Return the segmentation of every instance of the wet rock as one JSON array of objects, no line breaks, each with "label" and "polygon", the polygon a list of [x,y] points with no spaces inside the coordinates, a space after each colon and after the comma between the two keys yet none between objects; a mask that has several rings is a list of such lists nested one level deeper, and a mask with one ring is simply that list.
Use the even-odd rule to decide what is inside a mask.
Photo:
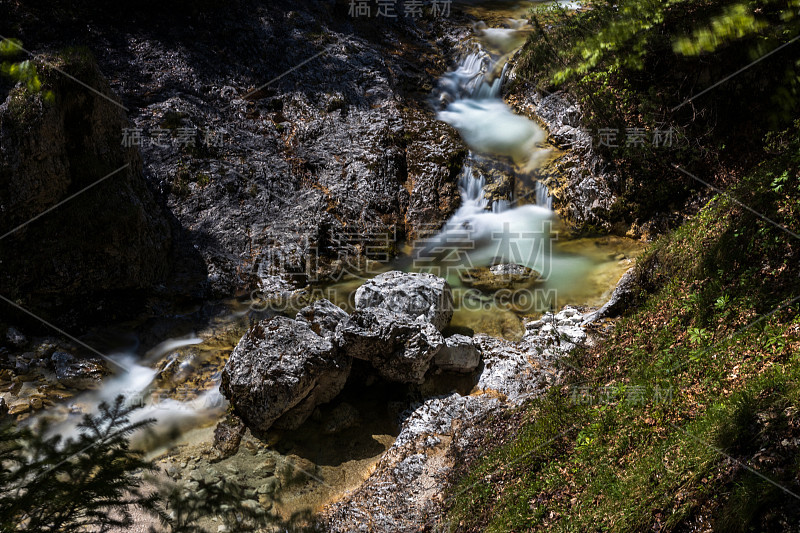
[{"label": "wet rock", "polygon": [[388,380],[409,383],[422,383],[431,361],[436,354],[445,344],[444,339],[437,329],[422,316],[414,320],[409,315],[394,313],[380,306],[356,311],[347,319],[341,322],[337,327],[335,339],[346,355],[358,359],[369,361],[382,377]]},{"label": "wet rock", "polygon": [[406,128],[411,134],[411,140],[406,149],[408,168],[407,186],[410,191],[408,210],[405,218],[409,237],[414,240],[426,237],[438,231],[442,224],[452,216],[460,204],[460,195],[457,184],[459,173],[467,152],[456,131],[444,122],[429,120],[425,113],[417,110],[409,110],[406,114]]},{"label": "wet rock", "polygon": [[31,410],[31,406],[26,402],[18,402],[20,403],[13,404],[8,411],[8,414],[14,416],[26,413]]},{"label": "wet rock", "polygon": [[333,338],[337,324],[348,317],[347,313],[327,299],[316,300],[312,305],[303,308],[297,313],[296,320],[308,324],[316,334],[329,339]]},{"label": "wet rock", "polygon": [[30,370],[30,363],[32,354],[23,354],[16,357],[15,363],[14,367],[16,374],[21,375],[27,374]]},{"label": "wet rock", "polygon": [[72,355],[66,352],[55,351],[51,358],[57,381],[66,387],[81,390],[85,390],[98,388],[101,384],[101,379],[106,373],[105,368],[99,360],[78,360]]},{"label": "wet rock", "polygon": [[472,268],[460,273],[460,278],[463,283],[468,286],[484,292],[495,292],[503,289],[516,290],[533,286],[540,279],[540,274],[534,270],[524,266],[515,264],[501,264],[488,267],[480,267]]},{"label": "wet rock", "polygon": [[554,143],[565,150],[553,163],[543,168],[540,179],[547,187],[553,202],[553,207],[560,215],[561,220],[572,233],[579,234],[601,229],[610,230],[609,210],[616,200],[613,190],[619,180],[610,163],[602,158],[595,150],[591,133],[581,127],[582,110],[564,92],[558,91],[544,95],[521,83],[512,100],[518,111],[538,117],[546,126]]},{"label": "wet rock", "polygon": [[358,310],[373,308],[380,308],[415,318],[423,315],[440,331],[447,326],[453,314],[453,298],[449,284],[442,278],[426,273],[406,273],[398,271],[391,271],[379,275],[368,281],[357,290],[355,296],[355,305]]},{"label": "wet rock", "polygon": [[214,433],[214,440],[213,447],[218,450],[223,458],[232,456],[237,452],[242,438],[246,430],[246,426],[237,415],[229,414],[217,424]]},{"label": "wet rock", "polygon": [[434,359],[434,364],[443,370],[466,373],[474,371],[480,364],[481,358],[481,354],[480,350],[471,337],[456,334],[445,339],[446,345],[439,350]]},{"label": "wet rock", "polygon": [[330,401],[341,391],[349,374],[351,363],[349,358],[340,356],[336,346],[326,339],[315,334],[307,324],[283,317],[274,317],[260,322],[252,327],[235,348],[223,370],[220,389],[230,401],[235,411],[249,427],[262,431],[268,430],[276,420],[293,408],[304,402],[317,405]]}]

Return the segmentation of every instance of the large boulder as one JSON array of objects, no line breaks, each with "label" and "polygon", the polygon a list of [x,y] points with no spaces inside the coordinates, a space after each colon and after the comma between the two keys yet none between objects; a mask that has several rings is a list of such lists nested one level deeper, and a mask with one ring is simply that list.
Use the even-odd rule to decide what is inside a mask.
[{"label": "large boulder", "polygon": [[333,338],[337,326],[340,322],[348,317],[347,313],[327,299],[321,299],[308,306],[301,309],[296,316],[296,320],[308,324],[315,333],[321,336],[329,339]]},{"label": "large boulder", "polygon": [[423,316],[440,331],[446,327],[452,317],[454,305],[450,287],[445,279],[426,273],[406,273],[399,271],[391,271],[379,275],[368,281],[357,290],[355,296],[355,309],[381,308],[395,313],[406,315],[412,318]]},{"label": "large boulder", "polygon": [[379,307],[357,310],[347,319],[338,324],[335,337],[336,342],[347,356],[368,361],[386,379],[399,382],[422,383],[433,358],[445,344],[444,338],[434,325],[423,316],[415,318],[405,314],[396,313]]},{"label": "large boulder", "polygon": [[349,357],[341,356],[336,346],[329,340],[318,335],[305,323],[283,317],[276,317],[256,323],[240,341],[231,355],[222,373],[221,390],[230,401],[235,411],[251,429],[266,431],[278,420],[283,417],[281,428],[298,427],[311,413],[315,406],[330,401],[342,390],[349,374],[352,361]]}]

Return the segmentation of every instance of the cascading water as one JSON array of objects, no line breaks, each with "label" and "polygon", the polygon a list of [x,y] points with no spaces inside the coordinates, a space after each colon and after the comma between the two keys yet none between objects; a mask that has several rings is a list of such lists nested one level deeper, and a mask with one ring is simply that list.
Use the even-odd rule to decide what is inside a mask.
[{"label": "cascading water", "polygon": [[[474,156],[470,153],[460,178],[462,205],[447,223],[439,235],[426,241],[416,255],[442,264],[442,259],[449,256],[453,248],[460,248],[459,256],[464,268],[502,262],[522,264],[536,270],[545,276],[552,274],[554,262],[560,264],[560,277],[567,273],[577,273],[579,264],[555,256],[552,252],[550,227],[553,220],[552,202],[544,185],[535,182],[535,205],[518,205],[519,200],[489,200],[485,191],[486,180],[474,163]],[[477,32],[505,55],[499,58],[494,57],[481,46],[465,55],[456,68],[443,76],[434,102],[440,107],[438,118],[456,128],[473,151],[483,155],[511,157],[519,173],[529,173],[538,166],[547,150],[543,145],[547,135],[538,124],[514,113],[501,98],[502,83],[508,67],[505,59],[511,51],[510,46],[522,44],[517,36],[525,28],[516,20],[509,29],[480,27]],[[495,75],[500,61],[504,62],[499,75]]]},{"label": "cascading water", "polygon": [[134,444],[150,451],[163,443],[172,440],[176,432],[180,433],[219,418],[227,408],[227,402],[219,391],[216,381],[207,390],[198,392],[192,399],[180,399],[168,397],[165,391],[158,388],[159,375],[167,371],[174,360],[159,369],[148,366],[159,363],[164,356],[182,348],[203,343],[202,339],[190,335],[165,340],[141,355],[136,350],[139,346],[107,355],[116,368],[124,369],[104,380],[101,388],[78,395],[71,401],[67,413],[49,412],[43,416],[51,421],[47,433],[75,437],[84,413],[97,413],[100,403],[113,404],[117,396],[122,395],[128,405],[141,405],[130,417],[132,422],[153,419],[155,423],[149,430],[137,433],[133,438]]}]

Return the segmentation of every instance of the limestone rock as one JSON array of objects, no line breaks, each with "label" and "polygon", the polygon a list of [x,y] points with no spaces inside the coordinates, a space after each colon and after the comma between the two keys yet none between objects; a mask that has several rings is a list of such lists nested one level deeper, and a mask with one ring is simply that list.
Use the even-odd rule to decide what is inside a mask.
[{"label": "limestone rock", "polygon": [[444,370],[467,373],[471,372],[479,366],[481,359],[481,352],[471,337],[457,334],[445,339],[446,344],[437,354],[434,359],[434,364],[438,367]]},{"label": "limestone rock", "polygon": [[423,315],[440,331],[446,327],[452,317],[454,304],[450,287],[445,279],[426,273],[406,273],[398,271],[391,271],[379,275],[368,281],[357,290],[355,296],[356,309],[382,308],[400,314],[415,318]]},{"label": "limestone rock", "polygon": [[216,427],[214,433],[214,442],[213,446],[221,453],[222,457],[229,457],[235,454],[238,450],[242,437],[246,431],[246,427],[240,418],[234,415],[229,415],[219,422]]},{"label": "limestone rock", "polygon": [[51,357],[57,381],[67,387],[75,389],[84,390],[96,388],[100,386],[102,377],[106,373],[103,365],[100,361],[95,359],[83,360],[78,360],[72,355],[67,352],[55,351]]},{"label": "limestone rock", "polygon": [[316,334],[329,339],[333,337],[337,326],[340,322],[348,317],[347,313],[327,299],[316,300],[312,305],[303,308],[297,313],[296,320],[307,323]]},{"label": "limestone rock", "polygon": [[230,401],[236,412],[249,427],[266,432],[282,415],[300,405],[309,416],[314,409],[307,410],[308,404],[318,405],[329,401],[341,391],[349,374],[351,363],[350,358],[340,356],[336,347],[330,341],[314,333],[308,324],[282,317],[262,320],[250,329],[235,348],[223,370],[220,390]]},{"label": "limestone rock", "polygon": [[349,318],[338,324],[335,340],[347,356],[368,361],[387,380],[421,384],[433,358],[444,345],[444,339],[435,326],[422,317],[413,320],[409,315],[396,313],[380,307],[355,311]]}]

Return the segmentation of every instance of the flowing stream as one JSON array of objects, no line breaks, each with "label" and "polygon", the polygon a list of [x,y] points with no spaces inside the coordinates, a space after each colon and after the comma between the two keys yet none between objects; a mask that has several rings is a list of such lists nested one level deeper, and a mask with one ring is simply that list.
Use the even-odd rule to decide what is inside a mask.
[{"label": "flowing stream", "polygon": [[[523,330],[521,318],[564,304],[599,305],[639,251],[639,244],[620,238],[586,239],[557,243],[558,223],[546,188],[536,180],[536,171],[548,159],[547,134],[537,122],[514,113],[500,95],[510,56],[522,45],[530,30],[524,21],[510,20],[502,29],[476,24],[474,37],[455,68],[443,76],[430,101],[440,119],[458,130],[471,151],[459,179],[462,205],[438,234],[419,241],[410,255],[385,267],[434,272],[447,277],[454,289],[458,309],[451,326],[517,339]],[[136,418],[157,418],[156,432],[139,438],[154,454],[167,453],[178,462],[194,462],[208,448],[214,423],[222,416],[228,404],[218,392],[219,375],[225,360],[254,315],[249,309],[230,304],[227,311],[202,320],[187,329],[185,321],[175,320],[179,327],[162,326],[168,319],[161,317],[150,349],[143,349],[137,339],[132,345],[105,352],[128,371],[108,378],[100,390],[81,393],[46,412],[57,421],[50,430],[68,435],[74,433],[81,413],[96,412],[97,406],[121,393],[145,403]],[[248,441],[259,455],[272,446],[313,459],[319,480],[287,494],[281,508],[286,513],[302,509],[315,509],[361,483],[397,434],[390,405],[407,402],[407,391],[389,388],[378,395],[358,390],[344,393],[345,399],[361,412],[361,424],[337,435],[327,434],[319,421],[312,420],[292,435],[277,434],[266,442]],[[542,275],[529,302],[497,301],[496,295],[466,291],[462,277],[467,270],[501,264],[523,265]],[[514,191],[502,197],[492,197],[488,188],[494,170],[530,186],[526,194]],[[344,308],[363,279],[354,278],[330,287],[329,297]],[[458,382],[438,377],[423,388],[426,393],[459,389],[469,393],[469,378]],[[241,452],[229,460],[231,471],[248,470],[257,456]]]}]

